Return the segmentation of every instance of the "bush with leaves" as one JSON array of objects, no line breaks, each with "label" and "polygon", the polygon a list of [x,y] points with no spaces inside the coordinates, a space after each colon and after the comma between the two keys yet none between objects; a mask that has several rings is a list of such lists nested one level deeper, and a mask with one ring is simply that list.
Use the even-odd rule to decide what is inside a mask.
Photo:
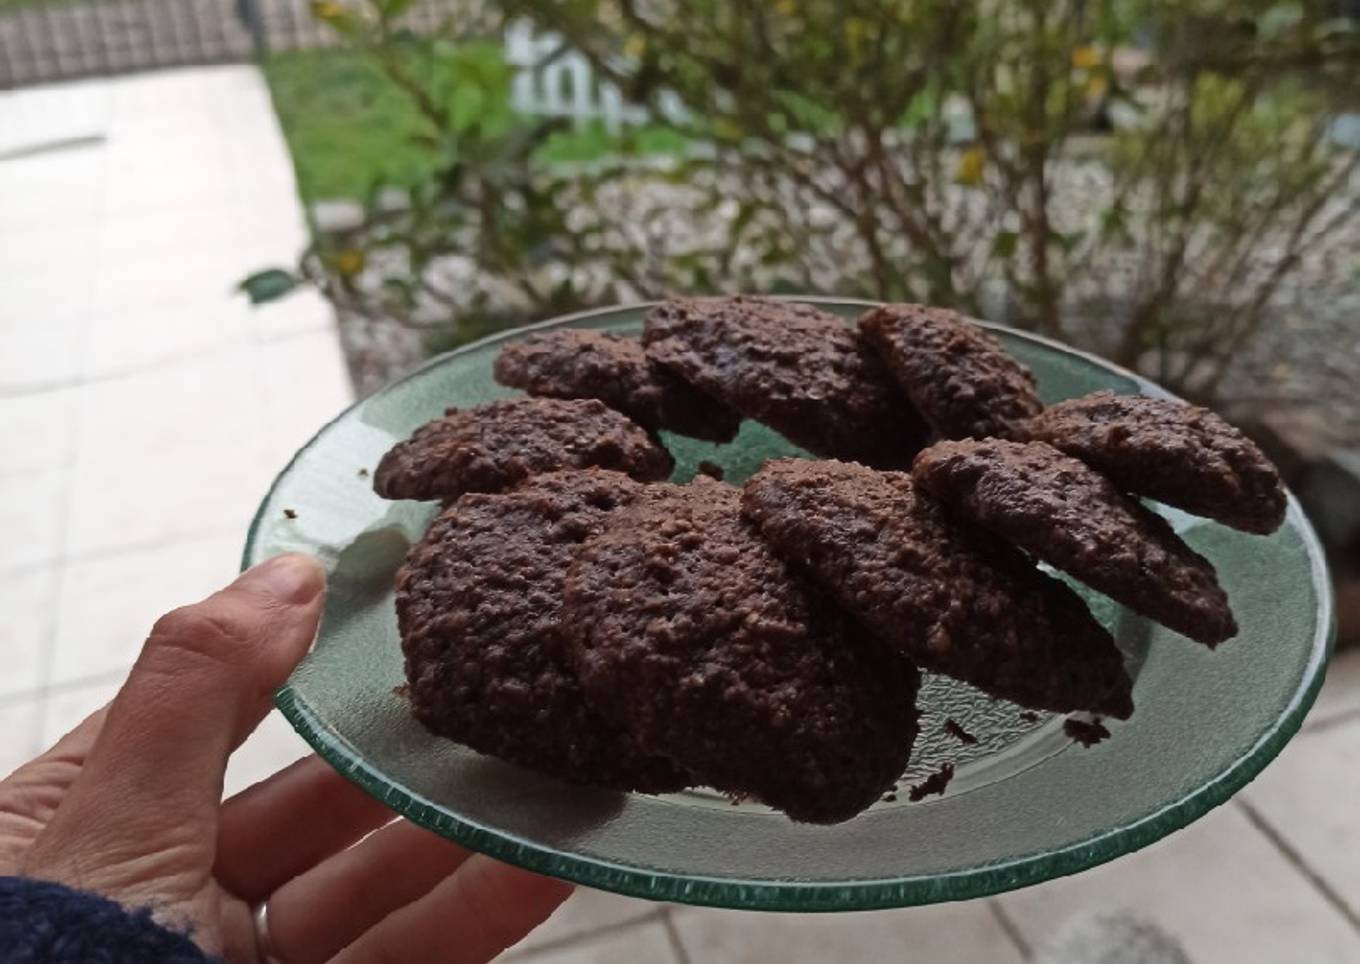
[{"label": "bush with leaves", "polygon": [[511,8],[562,34],[644,103],[674,90],[696,118],[694,134],[716,145],[717,161],[752,185],[745,197],[766,200],[775,184],[791,238],[816,232],[805,213],[828,210],[854,228],[855,253],[844,261],[870,270],[841,279],[836,289],[886,299],[918,299],[980,311],[1097,349],[1126,365],[1143,367],[1201,399],[1212,397],[1233,354],[1269,320],[1271,300],[1305,258],[1327,249],[1360,212],[1359,155],[1328,137],[1337,113],[1356,108],[1360,36],[1353,21],[1332,19],[1335,4],[1213,0],[1116,0],[1084,3],[1041,0],[654,0],[576,0],[560,3],[512,0]]},{"label": "bush with leaves", "polygon": [[[446,159],[436,176],[396,210],[371,202],[362,225],[309,251],[301,273],[338,302],[371,317],[454,328],[457,340],[499,325],[627,297],[688,290],[806,291],[953,305],[1073,341],[1150,372],[1193,396],[1211,401],[1235,352],[1272,320],[1272,303],[1308,259],[1323,256],[1360,212],[1360,154],[1328,136],[1335,116],[1356,107],[1353,77],[1360,75],[1360,35],[1352,22],[1330,18],[1332,4],[1212,0],[506,0],[504,11],[557,34],[695,149],[664,163],[643,160],[625,135],[608,163],[572,169],[541,163],[554,127],[513,116],[505,96],[510,80],[492,45],[410,37],[395,26],[403,0],[350,7],[332,1],[316,9],[391,73],[429,118],[433,148]],[[452,266],[452,296],[431,276]]]}]

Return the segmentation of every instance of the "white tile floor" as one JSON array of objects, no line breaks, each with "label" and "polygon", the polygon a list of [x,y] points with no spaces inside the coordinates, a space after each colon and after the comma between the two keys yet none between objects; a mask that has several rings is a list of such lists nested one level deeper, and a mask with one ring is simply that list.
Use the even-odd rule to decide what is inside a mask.
[{"label": "white tile floor", "polygon": [[[66,137],[98,135],[92,146],[0,162],[0,529],[0,771],[7,771],[111,697],[156,615],[209,592],[234,574],[247,520],[273,474],[298,445],[347,402],[349,390],[329,313],[317,298],[300,297],[256,313],[231,294],[231,284],[249,269],[290,260],[305,240],[286,153],[260,76],[251,68],[213,68],[0,94],[0,151]],[[557,964],[929,960],[943,964],[1008,964],[1034,958],[1066,920],[1122,907],[1154,920],[1184,943],[1196,964],[1360,963],[1360,653],[1339,661],[1304,732],[1241,798],[1152,848],[1086,874],[989,901],[837,918],[746,914],[661,906],[596,892],[581,892],[509,956]],[[301,755],[304,747],[276,714],[245,745],[227,773],[227,792],[238,790]]]},{"label": "white tile floor", "polygon": [[[232,288],[251,269],[291,261],[305,244],[305,225],[291,185],[291,167],[262,79],[255,69],[232,67],[162,73],[0,94],[0,152],[75,137],[93,138],[86,146],[0,161],[0,435],[7,453],[0,463],[0,654],[0,768],[6,769],[64,732],[113,694],[158,613],[206,594],[234,576],[249,516],[290,449],[349,401],[349,389],[328,306],[308,294],[256,312]],[[304,747],[281,719],[273,716],[233,762],[227,788],[237,790],[298,757]]]}]

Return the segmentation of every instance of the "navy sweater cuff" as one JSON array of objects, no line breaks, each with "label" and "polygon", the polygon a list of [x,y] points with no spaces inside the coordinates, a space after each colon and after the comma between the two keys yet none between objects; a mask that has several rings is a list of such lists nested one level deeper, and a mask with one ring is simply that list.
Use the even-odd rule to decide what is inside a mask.
[{"label": "navy sweater cuff", "polygon": [[215,959],[207,957],[187,936],[156,924],[148,909],[130,910],[106,898],[53,883],[18,877],[0,877],[0,960],[8,964],[211,964]]}]

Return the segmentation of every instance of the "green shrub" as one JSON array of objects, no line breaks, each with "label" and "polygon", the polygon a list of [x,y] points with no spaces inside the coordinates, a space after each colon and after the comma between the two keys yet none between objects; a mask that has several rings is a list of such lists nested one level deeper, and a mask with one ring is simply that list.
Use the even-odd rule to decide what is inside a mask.
[{"label": "green shrub", "polygon": [[[400,88],[423,119],[433,164],[400,211],[371,202],[363,225],[341,238],[320,238],[300,272],[349,309],[376,320],[441,328],[440,341],[611,300],[684,291],[754,288],[928,301],[991,315],[1093,348],[1210,400],[1236,350],[1270,322],[1272,299],[1360,210],[1354,182],[1360,156],[1327,136],[1360,74],[1360,41],[1353,23],[1327,19],[1327,4],[1208,0],[1110,0],[1102,3],[1031,0],[507,0],[506,12],[557,33],[652,114],[654,126],[617,137],[514,117],[508,106],[509,73],[491,45],[412,37],[396,28],[403,0],[372,1],[361,7],[326,1],[315,8]],[[468,266],[457,296],[431,290],[430,273],[452,259]],[[670,161],[646,160],[661,143]]]}]

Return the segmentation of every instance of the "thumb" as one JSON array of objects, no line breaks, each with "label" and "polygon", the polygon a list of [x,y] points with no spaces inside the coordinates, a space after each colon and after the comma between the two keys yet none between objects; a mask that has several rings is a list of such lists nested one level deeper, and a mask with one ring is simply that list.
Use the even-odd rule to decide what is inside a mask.
[{"label": "thumb", "polygon": [[133,854],[161,846],[166,829],[173,827],[182,842],[201,840],[211,849],[227,758],[269,711],[272,693],[306,652],[314,636],[320,613],[324,575],[318,563],[303,555],[283,555],[252,568],[225,589],[199,603],[173,611],[157,621],[123,687],[109,707],[102,730],[87,756],[81,773],[40,841],[86,857],[110,853]]}]

